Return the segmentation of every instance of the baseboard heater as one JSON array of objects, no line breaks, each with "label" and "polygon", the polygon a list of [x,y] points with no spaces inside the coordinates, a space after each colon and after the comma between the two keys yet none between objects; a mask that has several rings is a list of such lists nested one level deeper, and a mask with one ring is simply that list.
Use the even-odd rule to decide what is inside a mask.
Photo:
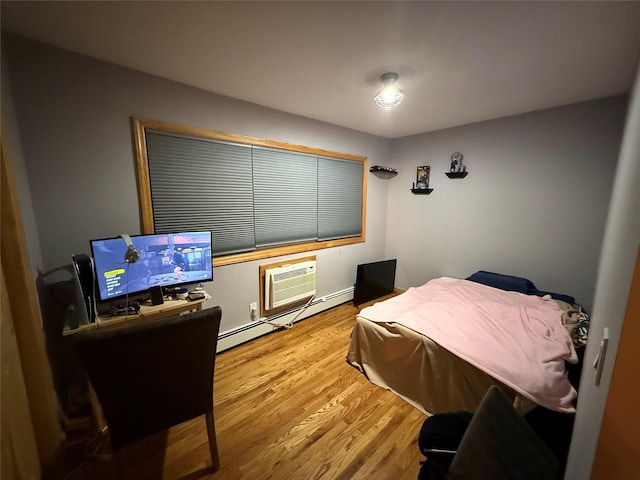
[{"label": "baseboard heater", "polygon": [[[307,305],[297,306],[272,316],[268,317],[270,321],[275,321],[282,320],[284,324],[293,319],[296,323],[318,313],[338,305],[351,301],[353,298],[353,286],[349,288],[329,294],[319,298],[315,298]],[[273,326],[260,322],[251,322],[220,333],[218,339],[218,352],[220,352],[254,339],[266,334],[273,332]],[[300,316],[300,310],[305,310]]]}]

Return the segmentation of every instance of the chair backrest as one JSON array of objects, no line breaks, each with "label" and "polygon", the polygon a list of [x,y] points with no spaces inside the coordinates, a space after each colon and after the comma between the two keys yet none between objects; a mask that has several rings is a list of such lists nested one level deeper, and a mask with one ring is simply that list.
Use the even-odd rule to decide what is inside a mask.
[{"label": "chair backrest", "polygon": [[542,440],[515,409],[506,396],[498,386],[492,385],[474,415],[462,439],[449,469],[449,479],[480,480],[557,480],[559,473],[559,462]]},{"label": "chair backrest", "polygon": [[199,311],[133,326],[109,330],[98,330],[77,334],[74,339],[74,344],[102,407],[114,448],[118,448],[129,443],[211,411],[213,407],[213,381],[217,342],[222,312],[219,306]]}]

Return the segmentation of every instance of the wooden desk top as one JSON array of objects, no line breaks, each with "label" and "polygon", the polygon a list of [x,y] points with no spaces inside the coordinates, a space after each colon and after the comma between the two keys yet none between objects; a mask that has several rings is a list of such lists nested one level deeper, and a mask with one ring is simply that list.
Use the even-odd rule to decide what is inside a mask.
[{"label": "wooden desk top", "polygon": [[142,303],[139,314],[122,315],[118,316],[102,315],[97,316],[96,322],[82,325],[75,329],[71,329],[66,326],[63,331],[64,336],[92,330],[100,328],[111,328],[149,322],[188,311],[197,310],[201,310],[203,303],[211,298],[205,291],[205,298],[193,301],[187,300],[165,300],[164,304],[156,305],[151,305],[148,303]]}]

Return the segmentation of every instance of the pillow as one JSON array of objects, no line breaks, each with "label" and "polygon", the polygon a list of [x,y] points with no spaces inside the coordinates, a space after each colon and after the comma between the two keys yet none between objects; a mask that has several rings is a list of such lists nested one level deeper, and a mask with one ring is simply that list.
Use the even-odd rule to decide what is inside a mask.
[{"label": "pillow", "polygon": [[466,278],[467,280],[482,284],[503,290],[521,292],[519,293],[528,294],[532,291],[537,291],[535,285],[529,280],[525,278],[519,277],[484,271],[479,271]]},{"label": "pillow", "polygon": [[540,296],[542,297],[546,295],[550,295],[554,299],[563,301],[571,305],[575,305],[575,298],[571,296],[552,292],[541,291],[536,289],[529,292],[529,294],[534,295]]},{"label": "pillow", "polygon": [[554,299],[563,301],[572,305],[576,303],[574,297],[562,294],[538,290],[532,282],[525,278],[484,271],[478,271],[465,279],[503,290],[510,291],[514,291],[529,295],[536,295],[542,297],[546,295],[550,295]]}]

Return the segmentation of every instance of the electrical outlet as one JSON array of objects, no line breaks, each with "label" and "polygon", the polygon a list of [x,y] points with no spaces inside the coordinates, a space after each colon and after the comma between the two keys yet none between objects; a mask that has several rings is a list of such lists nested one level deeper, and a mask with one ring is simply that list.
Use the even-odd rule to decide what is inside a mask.
[{"label": "electrical outlet", "polygon": [[257,306],[257,302],[254,302],[250,303],[250,316],[251,320],[257,320],[258,316]]}]

